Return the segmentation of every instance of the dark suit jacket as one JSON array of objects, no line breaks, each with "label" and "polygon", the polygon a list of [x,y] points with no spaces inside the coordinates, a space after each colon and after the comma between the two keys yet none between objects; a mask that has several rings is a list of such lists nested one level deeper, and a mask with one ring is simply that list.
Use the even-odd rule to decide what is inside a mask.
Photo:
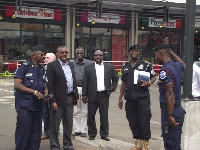
[{"label": "dark suit jacket", "polygon": [[[52,97],[51,102],[56,102],[58,106],[59,105],[64,105],[66,104],[67,94],[68,94],[67,83],[64,72],[60,63],[57,59],[56,61],[50,62],[47,67],[47,73],[48,85],[47,83],[48,90],[48,94],[53,96]],[[68,61],[70,69],[71,69],[73,80],[73,87],[75,94],[74,94],[76,97],[76,101],[78,98],[78,94],[76,82],[74,70],[73,65],[72,63]]]},{"label": "dark suit jacket", "polygon": [[[84,76],[83,80],[82,95],[84,96],[88,96],[88,101],[91,102],[95,102],[97,94],[97,79],[96,75],[95,62],[94,63],[87,65],[84,69]],[[104,63],[104,83],[105,89],[107,92],[110,97],[110,94],[115,91],[117,86],[119,77],[118,76],[113,65],[109,63]]]}]

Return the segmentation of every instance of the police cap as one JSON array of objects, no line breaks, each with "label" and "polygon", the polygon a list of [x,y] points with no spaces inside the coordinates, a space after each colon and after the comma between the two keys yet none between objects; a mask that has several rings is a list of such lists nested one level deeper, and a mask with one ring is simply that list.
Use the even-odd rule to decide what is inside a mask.
[{"label": "police cap", "polygon": [[157,46],[156,45],[153,49],[155,53],[156,52],[160,50],[168,49],[169,51],[170,47],[168,44],[161,44]]},{"label": "police cap", "polygon": [[140,45],[138,44],[135,44],[131,45],[128,49],[128,51],[133,50],[140,50]]},{"label": "police cap", "polygon": [[44,44],[42,44],[32,47],[31,51],[33,52],[36,51],[40,51],[44,52],[45,46]]}]

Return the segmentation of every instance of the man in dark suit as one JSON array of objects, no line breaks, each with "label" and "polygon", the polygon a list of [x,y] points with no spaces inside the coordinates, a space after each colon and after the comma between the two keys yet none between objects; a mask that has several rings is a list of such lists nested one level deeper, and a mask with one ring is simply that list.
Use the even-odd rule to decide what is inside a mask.
[{"label": "man in dark suit", "polygon": [[[59,150],[60,146],[58,138],[58,131],[60,124],[62,118],[63,124],[63,149],[66,150],[74,150],[73,145],[71,139],[72,130],[73,118],[73,104],[77,106],[78,99],[77,101],[78,95],[77,88],[73,64],[68,61],[67,62],[67,57],[68,53],[67,48],[64,46],[60,46],[57,48],[57,52],[56,54],[58,58],[57,60],[52,62],[48,64],[47,68],[48,88],[48,94],[50,95],[51,99],[51,104],[50,125],[50,149],[53,150]],[[75,99],[72,97],[75,96]]]},{"label": "man in dark suit", "polygon": [[115,91],[118,83],[118,76],[113,65],[108,63],[103,63],[103,52],[99,50],[97,50],[94,54],[94,60],[95,62],[86,66],[84,72],[83,84],[82,91],[82,99],[85,104],[87,99],[88,99],[88,130],[89,140],[94,140],[97,134],[97,131],[95,119],[95,115],[98,108],[99,108],[100,118],[100,133],[101,139],[108,141],[110,140],[108,136],[109,132],[108,125],[109,127],[108,120],[108,116],[109,98],[110,94]]}]

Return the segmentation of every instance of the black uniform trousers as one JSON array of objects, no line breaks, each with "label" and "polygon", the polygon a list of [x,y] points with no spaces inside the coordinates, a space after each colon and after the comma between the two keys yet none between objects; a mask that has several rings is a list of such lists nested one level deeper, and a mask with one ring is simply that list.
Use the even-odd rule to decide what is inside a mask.
[{"label": "black uniform trousers", "polygon": [[88,135],[91,137],[96,137],[97,133],[97,131],[95,119],[96,112],[99,107],[100,121],[100,136],[108,136],[109,132],[108,114],[109,102],[109,97],[107,92],[105,91],[101,91],[103,92],[97,92],[97,94],[96,101],[93,103],[89,102],[88,105],[88,118],[87,122],[88,126]]},{"label": "black uniform trousers", "polygon": [[151,115],[150,102],[150,98],[148,95],[147,97],[143,97],[137,100],[127,100],[125,106],[126,113],[126,117],[129,123],[129,125],[133,135],[133,138],[137,139],[148,140],[151,138],[150,123]]}]

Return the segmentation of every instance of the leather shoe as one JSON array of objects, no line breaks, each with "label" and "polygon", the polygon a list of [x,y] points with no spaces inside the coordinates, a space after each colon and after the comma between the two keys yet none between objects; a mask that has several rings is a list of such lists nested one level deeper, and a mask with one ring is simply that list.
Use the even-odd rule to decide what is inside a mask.
[{"label": "leather shoe", "polygon": [[41,140],[49,139],[49,136],[43,135],[41,136]]},{"label": "leather shoe", "polygon": [[81,137],[86,137],[86,133],[81,133]]},{"label": "leather shoe", "polygon": [[109,137],[107,136],[103,136],[100,138],[106,141],[110,141]]},{"label": "leather shoe", "polygon": [[78,132],[76,132],[72,134],[74,135],[72,136],[78,136],[82,134]]},{"label": "leather shoe", "polygon": [[94,137],[89,137],[89,140],[94,140],[96,138]]}]

